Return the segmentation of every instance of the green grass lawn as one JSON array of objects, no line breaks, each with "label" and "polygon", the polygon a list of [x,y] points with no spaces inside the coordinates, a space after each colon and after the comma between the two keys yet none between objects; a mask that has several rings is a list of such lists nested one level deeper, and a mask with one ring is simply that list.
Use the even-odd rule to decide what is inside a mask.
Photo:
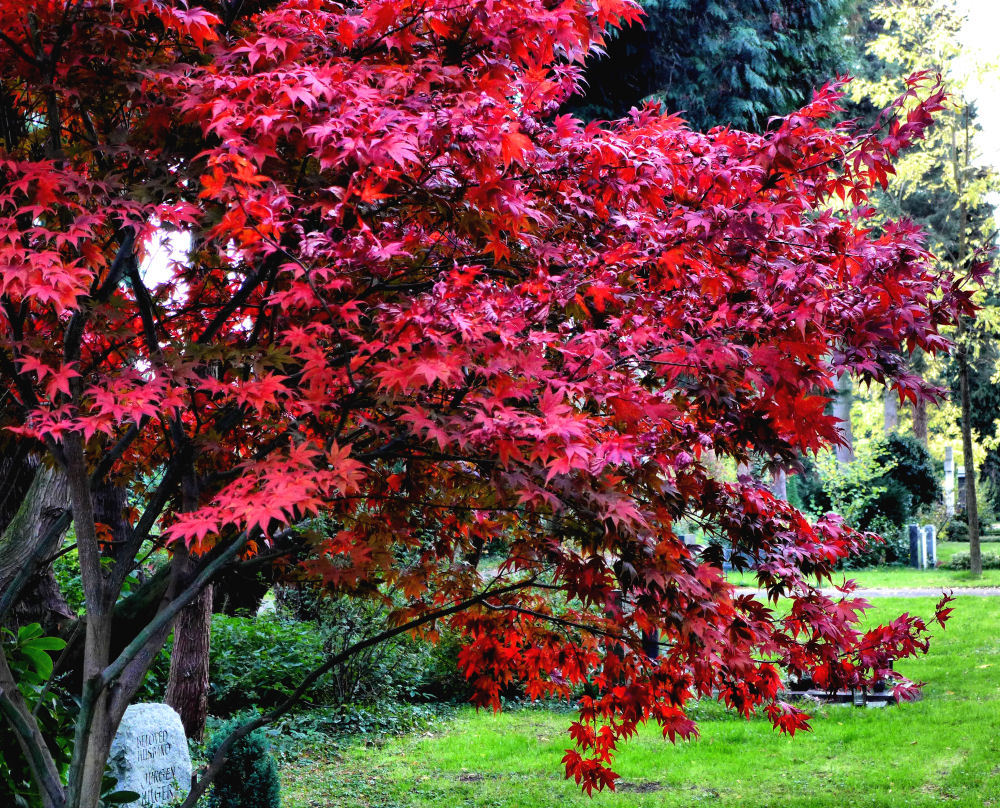
[{"label": "green grass lawn", "polygon": [[[979,579],[972,578],[968,571],[951,570],[941,566],[935,569],[921,570],[905,567],[884,567],[845,571],[842,575],[846,578],[856,580],[861,587],[876,588],[929,588],[1000,587],[1000,570],[985,570]],[[956,552],[969,552],[969,543],[949,542],[939,542],[937,546],[939,563],[945,566]],[[756,579],[752,573],[732,574],[730,580],[740,585],[757,586]],[[982,550],[988,553],[1000,552],[1000,543],[983,543]]]},{"label": "green grass lawn", "polygon": [[[910,676],[928,682],[923,701],[880,709],[825,707],[814,713],[813,731],[790,738],[777,735],[765,720],[744,721],[730,716],[713,703],[697,706],[701,740],[671,746],[651,727],[626,746],[617,762],[619,791],[587,797],[562,777],[560,759],[569,742],[565,731],[571,715],[532,709],[500,714],[464,710],[427,733],[391,739],[383,744],[357,742],[332,751],[313,750],[282,766],[286,808],[549,808],[553,806],[741,806],[787,808],[863,806],[893,808],[947,804],[955,806],[1000,806],[1000,598],[959,597],[948,630],[935,632],[930,656],[899,667]],[[879,599],[870,617],[884,621],[906,610],[929,616],[934,599]]]}]

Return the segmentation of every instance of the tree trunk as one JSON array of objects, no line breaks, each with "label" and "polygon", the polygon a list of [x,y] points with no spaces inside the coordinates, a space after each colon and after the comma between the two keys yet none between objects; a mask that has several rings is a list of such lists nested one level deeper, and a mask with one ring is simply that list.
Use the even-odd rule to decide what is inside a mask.
[{"label": "tree trunk", "polygon": [[[174,636],[165,701],[178,712],[188,737],[201,740],[203,736],[207,717],[207,702],[209,682],[209,659],[212,605],[212,588],[209,584],[179,613],[174,625]],[[198,562],[183,545],[175,551],[172,566],[179,588],[187,586],[194,575]],[[198,484],[194,473],[189,473],[182,482],[182,509],[188,511],[196,508],[198,500]]]},{"label": "tree trunk", "polygon": [[963,324],[960,320],[957,356],[958,364],[961,413],[961,427],[963,446],[963,459],[965,470],[965,504],[968,523],[968,533],[970,545],[970,574],[974,579],[982,576],[982,563],[977,499],[976,492],[977,483],[975,463],[973,453],[971,417],[971,405],[969,387],[969,371],[966,348],[963,340],[964,332]]},{"label": "tree trunk", "polygon": [[0,592],[12,585],[18,574],[28,566],[38,566],[17,597],[5,623],[13,627],[33,622],[42,623],[48,631],[56,631],[60,624],[74,616],[60,593],[51,565],[44,562],[59,550],[66,530],[53,529],[67,511],[69,502],[66,476],[61,471],[40,466],[35,472],[33,481],[21,497],[18,510],[7,522],[0,540]]},{"label": "tree trunk", "polygon": [[883,399],[884,417],[884,433],[887,436],[897,431],[899,427],[899,409],[898,411],[899,399],[898,395],[892,388],[886,388]]},{"label": "tree trunk", "polygon": [[[206,586],[196,599],[180,612],[174,626],[174,638],[165,701],[178,712],[188,737],[198,740],[203,738],[207,714],[209,679],[209,661],[212,603],[212,586]],[[196,563],[186,551],[178,551],[174,561],[182,567],[180,573],[184,579],[189,577]]]},{"label": "tree trunk", "polygon": [[773,473],[771,489],[773,494],[779,499],[787,501],[787,472],[783,469],[778,469]]},{"label": "tree trunk", "polygon": [[[975,463],[973,454],[968,352],[964,318],[959,316],[957,325],[956,356],[959,373],[959,386],[961,413],[961,426],[963,445],[963,460],[966,473],[965,500],[970,546],[970,574],[974,579],[982,576],[982,562],[980,545]],[[969,108],[966,103],[961,113],[964,127],[965,146],[963,151],[964,165],[960,162],[955,125],[951,131],[953,172],[959,199],[959,227],[957,248],[958,264],[956,271],[966,262],[966,235],[968,224],[968,210],[964,190],[964,174],[969,164],[970,135],[969,130]]]},{"label": "tree trunk", "polygon": [[912,406],[912,412],[913,432],[914,436],[924,447],[928,447],[928,421],[927,402],[923,399],[918,399]]},{"label": "tree trunk", "polygon": [[851,422],[851,412],[853,400],[853,386],[849,374],[845,373],[838,379],[838,390],[834,402],[833,413],[839,423],[838,427],[844,445],[838,445],[835,450],[838,463],[842,466],[853,462],[855,458],[853,450],[853,436]]},{"label": "tree trunk", "polygon": [[0,445],[0,535],[6,530],[8,525],[17,513],[36,475],[38,463],[31,458],[27,441],[19,441],[10,436],[6,437]]}]

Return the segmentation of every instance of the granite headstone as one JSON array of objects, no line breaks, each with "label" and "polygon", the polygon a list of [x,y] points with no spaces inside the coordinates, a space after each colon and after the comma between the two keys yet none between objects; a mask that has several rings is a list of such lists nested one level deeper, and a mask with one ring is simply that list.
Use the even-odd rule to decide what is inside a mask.
[{"label": "granite headstone", "polygon": [[925,525],[923,528],[923,535],[925,551],[924,554],[926,561],[926,566],[933,569],[937,566],[936,537],[936,529],[934,525]]},{"label": "granite headstone", "polygon": [[909,540],[909,562],[910,566],[918,569],[922,568],[921,559],[922,538],[919,525],[915,524],[908,524],[906,527]]},{"label": "granite headstone", "polygon": [[127,804],[135,808],[157,808],[185,796],[190,789],[192,769],[185,733],[179,716],[169,705],[156,703],[133,704],[127,708],[111,748],[110,766],[112,775],[118,779],[116,791],[130,791],[139,794],[139,799]]}]

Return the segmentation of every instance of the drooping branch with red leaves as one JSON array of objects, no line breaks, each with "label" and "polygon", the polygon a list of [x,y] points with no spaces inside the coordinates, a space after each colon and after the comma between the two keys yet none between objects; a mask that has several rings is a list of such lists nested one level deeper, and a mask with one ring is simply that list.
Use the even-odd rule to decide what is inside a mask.
[{"label": "drooping branch with red leaves", "polygon": [[[722,128],[703,135],[650,106],[621,121],[586,125],[559,112],[605,29],[641,16],[629,0],[290,0],[197,7],[169,0],[0,0],[0,121],[0,419],[6,435],[67,474],[87,607],[81,710],[68,784],[60,781],[24,701],[4,690],[0,705],[29,755],[45,805],[94,808],[113,731],[177,613],[232,558],[298,535],[302,574],[335,592],[385,600],[396,626],[429,631],[442,619],[461,627],[468,641],[461,658],[481,704],[497,706],[503,685],[520,679],[531,696],[566,696],[587,682],[565,767],[586,791],[614,786],[613,752],[647,720],[672,739],[696,732],[684,706],[694,697],[716,697],[746,716],[761,710],[783,731],[806,728],[806,715],[782,701],[781,671],[809,675],[831,690],[893,679],[900,698],[913,693],[892,662],[927,650],[927,626],[912,616],[864,633],[857,627],[866,605],[846,584],[836,599],[819,591],[842,560],[867,542],[832,515],[814,524],[748,477],[732,483],[714,477],[709,456],[793,468],[800,454],[833,446],[839,435],[827,408],[840,373],[889,384],[908,397],[935,395],[900,360],[907,352],[946,350],[940,330],[971,309],[969,283],[932,263],[917,229],[901,221],[876,227],[867,194],[888,179],[894,154],[920,137],[943,102],[941,88],[921,75],[871,132],[836,123],[841,84],[821,88],[808,106],[757,135]],[[119,652],[109,638],[113,607],[148,541],[200,554],[200,567],[175,582],[155,618]],[[686,519],[753,559],[765,597],[736,592],[713,555],[691,551],[677,534]],[[122,541],[104,542],[91,493],[106,482],[127,487],[139,506]],[[161,231],[185,233],[191,247],[150,270],[147,253]],[[655,660],[643,653],[643,637],[657,634],[661,652]],[[486,550],[505,547],[500,567],[484,565]],[[314,516],[326,530],[298,532]]]}]

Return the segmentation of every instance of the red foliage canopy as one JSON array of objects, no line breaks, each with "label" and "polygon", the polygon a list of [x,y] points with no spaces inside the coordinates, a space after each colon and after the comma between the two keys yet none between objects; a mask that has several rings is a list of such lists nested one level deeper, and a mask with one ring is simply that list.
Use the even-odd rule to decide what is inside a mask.
[{"label": "red foliage canopy", "polygon": [[[0,364],[4,425],[66,462],[82,441],[92,475],[128,481],[144,499],[135,529],[204,550],[236,534],[257,546],[279,529],[321,515],[305,571],[337,591],[406,601],[393,615],[401,623],[464,604],[451,618],[470,639],[461,656],[482,704],[497,704],[504,683],[523,679],[529,695],[563,694],[588,679],[565,768],[588,790],[613,785],[612,752],[643,720],[656,720],[671,739],[695,732],[684,703],[712,693],[745,715],[762,708],[780,730],[806,728],[802,712],[780,701],[779,669],[806,674],[833,689],[895,678],[900,697],[912,692],[891,662],[927,648],[925,623],[909,615],[870,632],[857,628],[865,604],[845,585],[833,600],[816,588],[865,540],[832,516],[813,524],[749,477],[729,482],[711,474],[707,456],[785,465],[838,439],[827,408],[838,373],[894,384],[907,397],[931,393],[904,372],[903,353],[947,347],[938,330],[972,307],[960,281],[934,266],[911,224],[873,225],[866,195],[890,175],[892,155],[920,136],[943,101],[938,87],[917,98],[921,76],[870,132],[837,124],[839,84],[820,89],[810,105],[757,135],[720,128],[703,135],[650,107],[617,122],[584,124],[558,112],[605,28],[640,16],[629,0],[288,0],[196,7],[172,0],[1,0],[0,57],[6,66],[0,103],[26,124],[0,145]],[[674,531],[685,518],[752,558],[769,599],[793,598],[783,611],[727,584],[716,559],[691,553]],[[189,233],[192,246],[160,272],[139,270],[155,234],[169,228]],[[657,661],[642,654],[640,633],[656,629],[663,649]],[[181,512],[182,481],[195,482],[197,508]],[[504,547],[500,567],[480,563],[490,546]]]}]

